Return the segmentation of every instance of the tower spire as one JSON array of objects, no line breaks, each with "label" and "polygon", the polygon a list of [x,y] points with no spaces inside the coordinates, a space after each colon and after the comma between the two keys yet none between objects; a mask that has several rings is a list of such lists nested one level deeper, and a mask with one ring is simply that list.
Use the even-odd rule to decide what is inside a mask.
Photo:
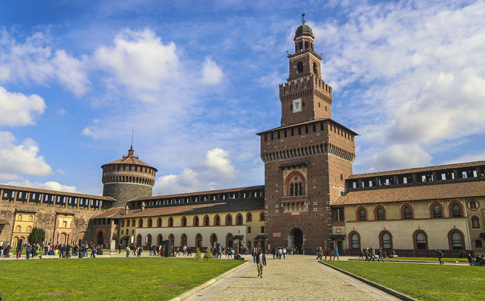
[{"label": "tower spire", "polygon": [[131,143],[130,148],[128,154],[128,156],[133,156],[134,154],[133,146],[134,130],[134,126],[133,124],[132,132]]},{"label": "tower spire", "polygon": [[301,18],[302,24],[305,24],[305,13],[302,13],[302,17]]}]

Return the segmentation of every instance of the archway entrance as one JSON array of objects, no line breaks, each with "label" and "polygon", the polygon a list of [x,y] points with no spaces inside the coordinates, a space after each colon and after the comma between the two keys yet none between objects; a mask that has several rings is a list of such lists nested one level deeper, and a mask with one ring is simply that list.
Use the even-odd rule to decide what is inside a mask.
[{"label": "archway entrance", "polygon": [[103,237],[103,233],[100,231],[99,233],[98,231],[97,238],[97,244],[99,245],[103,245],[104,243]]},{"label": "archway entrance", "polygon": [[298,228],[294,228],[290,233],[289,246],[290,248],[295,247],[299,248],[297,249],[300,250],[301,250],[301,246],[303,245],[303,235],[302,230],[301,230]]}]

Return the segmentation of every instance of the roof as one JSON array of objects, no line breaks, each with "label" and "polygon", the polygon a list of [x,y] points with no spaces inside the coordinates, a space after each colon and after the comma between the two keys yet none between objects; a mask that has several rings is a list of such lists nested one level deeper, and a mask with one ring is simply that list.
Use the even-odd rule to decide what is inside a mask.
[{"label": "roof", "polygon": [[336,200],[332,202],[331,206],[340,205],[365,204],[376,203],[384,203],[408,201],[427,200],[445,199],[469,197],[480,197],[485,196],[485,181],[468,181],[466,182],[429,185],[425,185],[402,187],[380,189],[358,190],[348,192],[345,196],[341,196]]},{"label": "roof", "polygon": [[304,35],[309,35],[313,37],[313,33],[312,29],[309,25],[305,24],[301,24],[297,29],[295,33],[295,36]]},{"label": "roof", "polygon": [[254,186],[235,188],[215,190],[204,191],[198,192],[185,193],[168,195],[164,195],[149,197],[138,198],[130,200],[129,202],[152,200],[171,198],[175,198],[193,196],[206,195],[210,195],[223,193],[227,193],[245,191],[250,191],[262,189],[264,190],[265,185],[261,185],[257,186]]},{"label": "roof", "polygon": [[477,161],[473,162],[461,163],[456,164],[440,165],[428,167],[423,167],[407,169],[387,171],[381,172],[361,174],[350,175],[348,179],[352,179],[370,177],[374,177],[392,175],[406,174],[423,172],[432,171],[446,170],[451,169],[457,169],[469,167],[476,167],[485,165],[485,161]]},{"label": "roof", "polygon": [[337,122],[332,119],[326,118],[328,119],[319,119],[307,121],[302,122],[288,125],[275,128],[267,130],[262,132],[256,133],[256,135],[260,135],[274,131],[283,129],[290,128],[303,125],[321,122],[324,121],[328,121],[337,125],[345,129],[350,132],[356,136],[359,136],[359,134],[350,129],[343,125]]},{"label": "roof", "polygon": [[92,218],[129,218],[138,217],[161,216],[178,215],[199,214],[223,212],[245,211],[250,210],[264,210],[264,198],[254,198],[252,199],[245,199],[231,200],[220,202],[208,202],[197,204],[184,204],[168,206],[154,207],[146,207],[144,211],[141,209],[130,209],[126,215],[125,212],[124,208],[114,208]]},{"label": "roof", "polygon": [[68,196],[84,198],[94,199],[106,201],[116,201],[112,197],[95,195],[92,195],[77,193],[66,192],[53,190],[41,189],[26,187],[16,186],[4,185],[0,184],[0,189],[16,190],[21,191],[35,193],[39,193],[56,195],[63,196]]},{"label": "roof", "polygon": [[141,160],[136,156],[134,156],[134,149],[130,148],[127,156],[123,156],[122,158],[105,164],[100,167],[102,168],[107,165],[122,164],[127,164],[143,166],[149,167],[154,169],[158,171],[157,169]]}]

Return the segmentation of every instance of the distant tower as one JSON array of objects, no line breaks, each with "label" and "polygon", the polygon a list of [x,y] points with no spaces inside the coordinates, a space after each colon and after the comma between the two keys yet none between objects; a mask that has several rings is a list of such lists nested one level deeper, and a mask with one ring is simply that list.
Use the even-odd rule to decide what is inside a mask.
[{"label": "distant tower", "polygon": [[138,159],[138,157],[134,156],[134,151],[131,145],[127,155],[118,160],[102,165],[103,173],[102,177],[103,187],[103,196],[109,196],[116,199],[115,207],[124,207],[130,199],[142,197],[151,197],[156,175],[157,169]]}]

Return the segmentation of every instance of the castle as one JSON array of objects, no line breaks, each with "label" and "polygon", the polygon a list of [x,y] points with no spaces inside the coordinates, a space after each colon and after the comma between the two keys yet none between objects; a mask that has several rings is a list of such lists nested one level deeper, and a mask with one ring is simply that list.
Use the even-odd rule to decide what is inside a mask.
[{"label": "castle", "polygon": [[354,175],[351,167],[355,158],[355,138],[358,134],[332,119],[332,88],[321,77],[321,56],[314,51],[314,35],[310,26],[302,23],[294,33],[295,52],[289,55],[289,78],[279,88],[282,115],[279,127],[258,133],[261,145],[261,158],[265,166],[265,184],[258,186],[159,196],[151,196],[157,169],[139,159],[131,146],[127,156],[102,166],[103,196],[69,193],[22,187],[0,185],[0,240],[14,245],[26,239],[33,226],[46,229],[47,242],[58,244],[82,242],[104,244],[111,242],[146,246],[160,244],[167,239],[175,246],[206,247],[211,244],[270,248],[274,246],[304,247],[311,252],[318,247],[328,248],[337,247],[349,254],[357,254],[361,248],[374,246],[396,251],[402,255],[427,256],[432,250],[441,249],[453,254],[463,249],[483,251],[485,207],[485,161]]}]

